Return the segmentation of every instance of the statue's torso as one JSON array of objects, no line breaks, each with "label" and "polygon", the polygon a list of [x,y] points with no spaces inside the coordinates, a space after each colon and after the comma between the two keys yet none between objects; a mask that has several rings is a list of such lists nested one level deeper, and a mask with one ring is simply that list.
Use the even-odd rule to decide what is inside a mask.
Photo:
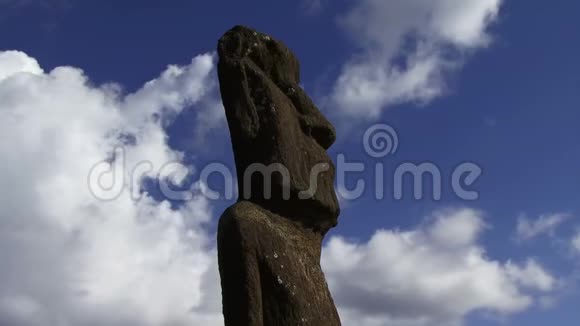
[{"label": "statue's torso", "polygon": [[[313,232],[285,218],[272,213],[248,202],[239,202],[223,214],[220,224],[220,230],[224,235],[235,233],[230,239],[241,237],[245,253],[254,257],[244,263],[246,268],[257,269],[259,277],[253,290],[261,297],[262,311],[256,314],[262,313],[263,325],[303,325],[330,326],[341,325],[320,266],[321,235]],[[229,241],[225,235],[221,241]],[[233,256],[239,253],[231,252]]]}]

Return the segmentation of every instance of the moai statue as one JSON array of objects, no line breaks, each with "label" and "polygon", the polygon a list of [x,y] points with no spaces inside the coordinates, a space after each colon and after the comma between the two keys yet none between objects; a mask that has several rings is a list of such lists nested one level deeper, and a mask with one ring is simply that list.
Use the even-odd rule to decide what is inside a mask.
[{"label": "moai statue", "polygon": [[299,62],[292,52],[280,41],[246,27],[236,26],[219,39],[218,49],[219,59],[218,70],[221,93],[229,127],[237,171],[240,200],[223,213],[219,222],[218,237],[219,264],[223,301],[223,310],[226,326],[262,326],[289,325],[340,326],[340,320],[320,265],[321,249],[324,236],[337,222],[339,207],[333,184],[335,172],[333,163],[325,151],[335,142],[335,130],[300,87]]}]

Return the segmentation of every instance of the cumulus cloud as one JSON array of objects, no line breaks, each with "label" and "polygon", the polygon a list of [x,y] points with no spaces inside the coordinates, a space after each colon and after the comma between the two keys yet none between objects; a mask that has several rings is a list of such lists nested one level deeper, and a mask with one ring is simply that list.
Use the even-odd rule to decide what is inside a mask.
[{"label": "cumulus cloud", "polygon": [[38,63],[35,59],[28,57],[25,53],[18,51],[5,51],[0,53],[0,81],[14,74],[24,72],[34,74],[42,74],[43,72]]},{"label": "cumulus cloud", "polygon": [[405,102],[427,102],[442,94],[446,90],[445,75],[461,66],[467,53],[488,45],[490,41],[488,26],[495,21],[501,6],[502,0],[467,0],[463,1],[447,0],[436,1],[410,0],[385,1],[381,0],[363,0],[356,3],[350,11],[339,20],[341,25],[360,50],[343,66],[330,97],[332,103],[343,113],[349,116],[368,118],[377,118],[386,107]]},{"label": "cumulus cloud", "polygon": [[478,242],[480,234],[487,227],[480,212],[469,209],[438,211],[425,224],[412,231],[383,230],[378,232],[366,243],[358,243],[339,237],[332,238],[323,251],[323,265],[345,325],[381,326],[386,325],[459,325],[467,314],[477,311],[484,311],[500,314],[509,314],[519,312],[531,306],[535,299],[533,293],[553,291],[556,282],[553,276],[532,259],[520,264],[509,261],[501,262],[487,257],[484,249]]},{"label": "cumulus cloud", "polygon": [[[164,124],[187,110],[199,110],[198,121],[218,121],[215,93],[215,58],[210,54],[197,56],[187,66],[170,66],[159,76],[132,94],[123,94],[119,85],[92,85],[81,69],[60,66],[47,73],[37,62],[23,52],[0,52],[0,174],[5,186],[0,189],[0,261],[0,324],[13,326],[132,325],[149,326],[222,325],[219,282],[213,235],[204,227],[213,215],[211,204],[196,190],[192,199],[178,208],[145,192],[141,179],[130,180],[128,168],[123,179],[124,190],[112,201],[98,200],[95,195],[103,195],[87,175],[96,163],[106,161],[115,164],[121,159],[113,155],[117,146],[123,146],[126,168],[147,160],[155,169],[144,174],[152,178],[166,162],[181,162],[183,154],[170,147]],[[537,261],[529,260],[521,264],[491,260],[478,242],[480,235],[487,227],[479,211],[464,209],[435,212],[427,222],[411,231],[379,230],[368,243],[357,243],[336,236],[323,249],[323,265],[345,325],[447,325],[458,323],[469,312],[484,310],[505,314],[526,310],[536,299],[528,291],[550,292],[556,281]],[[142,196],[136,201],[130,188],[134,181]],[[175,183],[182,181],[182,176],[171,179]]]},{"label": "cumulus cloud", "polygon": [[542,215],[533,221],[524,215],[519,216],[516,231],[516,240],[521,241],[519,242],[527,241],[542,235],[548,235],[553,236],[557,228],[563,223],[570,218],[570,214],[558,213],[556,214]]},{"label": "cumulus cloud", "polygon": [[[210,100],[214,90],[214,57],[210,54],[197,56],[187,66],[172,66],[133,94],[122,94],[120,85],[93,86],[80,68],[60,67],[44,73],[36,60],[21,52],[0,52],[0,155],[4,158],[0,164],[0,176],[5,184],[0,190],[0,257],[2,264],[0,271],[0,324],[17,326],[58,325],[222,325],[217,285],[213,241],[204,226],[212,216],[211,206],[203,196],[194,193],[193,199],[180,207],[173,207],[169,202],[155,200],[145,192],[136,202],[128,189],[112,201],[99,201],[89,189],[88,173],[97,162],[117,159],[111,156],[117,146],[125,146],[127,168],[146,160],[158,169],[168,162],[181,160],[184,155],[168,146],[163,122],[187,110],[205,110],[198,105]],[[155,178],[155,170],[145,174]],[[130,186],[128,177],[123,184]],[[143,187],[139,179],[136,186]]]},{"label": "cumulus cloud", "polygon": [[507,274],[514,280],[520,283],[520,284],[529,288],[547,292],[553,290],[557,282],[555,280],[548,272],[533,259],[529,259],[522,267],[509,262],[505,266]]}]

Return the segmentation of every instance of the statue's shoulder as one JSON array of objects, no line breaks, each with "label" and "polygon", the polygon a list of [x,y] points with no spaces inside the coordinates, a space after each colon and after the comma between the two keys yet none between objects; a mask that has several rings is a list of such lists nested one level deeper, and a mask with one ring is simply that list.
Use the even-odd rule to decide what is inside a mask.
[{"label": "statue's shoulder", "polygon": [[218,245],[225,251],[229,248],[235,252],[240,250],[245,251],[251,250],[258,245],[260,237],[267,233],[270,228],[268,221],[268,217],[262,208],[253,203],[245,201],[240,201],[226,209],[220,218],[218,228]]},{"label": "statue's shoulder", "polygon": [[231,226],[241,227],[267,223],[269,219],[264,209],[254,203],[247,201],[239,201],[226,209],[220,219],[220,226],[224,227],[226,226],[233,227]]},{"label": "statue's shoulder", "polygon": [[246,236],[255,235],[261,238],[278,235],[284,238],[288,238],[292,234],[302,233],[304,230],[301,226],[287,218],[276,214],[254,203],[247,201],[240,201],[226,209],[220,218],[218,232],[224,234],[242,234]]}]

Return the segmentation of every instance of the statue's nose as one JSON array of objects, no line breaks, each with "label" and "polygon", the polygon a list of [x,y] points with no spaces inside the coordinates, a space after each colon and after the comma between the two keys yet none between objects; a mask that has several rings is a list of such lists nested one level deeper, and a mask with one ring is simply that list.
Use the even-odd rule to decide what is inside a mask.
[{"label": "statue's nose", "polygon": [[310,136],[322,147],[326,150],[335,142],[336,138],[336,133],[334,127],[321,115],[319,115],[313,116],[305,117],[302,123],[303,128],[304,132]]}]

